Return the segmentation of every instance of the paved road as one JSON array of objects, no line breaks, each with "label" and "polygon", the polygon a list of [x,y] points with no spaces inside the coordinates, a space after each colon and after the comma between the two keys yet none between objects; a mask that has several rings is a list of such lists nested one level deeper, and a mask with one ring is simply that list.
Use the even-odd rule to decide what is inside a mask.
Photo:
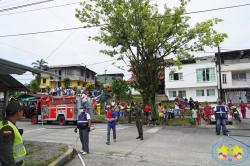
[{"label": "paved road", "polygon": [[[199,129],[183,127],[168,127],[164,128],[160,127],[144,127],[145,141],[136,140],[137,135],[136,128],[131,125],[117,125],[117,131],[118,139],[116,143],[112,142],[110,146],[106,145],[106,124],[98,124],[94,126],[97,128],[90,133],[90,148],[91,154],[83,157],[86,166],[125,166],[129,165],[138,166],[156,166],[160,165],[177,166],[195,165],[200,166],[208,166],[219,165],[214,162],[211,156],[211,149],[214,143],[215,143],[222,138],[229,138],[224,136],[216,136],[213,127],[210,127],[206,129]],[[65,127],[54,125],[47,125],[43,127],[40,125],[32,125],[24,122],[17,124],[25,129],[24,140],[42,141],[66,143],[74,147],[77,136],[73,131],[75,126],[65,126]],[[231,134],[234,135],[241,135],[245,136],[249,134],[249,130],[242,130],[232,129]],[[81,166],[80,160],[77,157],[67,164],[67,166]],[[250,145],[250,137],[241,137],[241,139],[249,145]],[[80,149],[80,141],[78,141],[76,146],[79,151]],[[245,163],[246,165],[250,165],[249,163]]]}]

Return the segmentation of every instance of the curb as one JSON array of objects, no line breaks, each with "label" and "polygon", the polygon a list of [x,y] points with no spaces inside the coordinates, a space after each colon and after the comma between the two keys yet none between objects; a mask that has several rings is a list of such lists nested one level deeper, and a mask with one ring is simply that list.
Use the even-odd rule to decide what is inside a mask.
[{"label": "curb", "polygon": [[75,153],[75,149],[74,149],[68,145],[68,150],[64,153],[51,163],[47,166],[59,166],[63,165],[72,159]]}]

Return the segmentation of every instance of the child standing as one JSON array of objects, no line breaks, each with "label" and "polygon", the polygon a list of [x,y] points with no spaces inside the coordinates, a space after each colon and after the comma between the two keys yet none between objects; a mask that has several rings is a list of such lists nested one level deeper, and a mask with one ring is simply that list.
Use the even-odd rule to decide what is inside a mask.
[{"label": "child standing", "polygon": [[197,127],[198,122],[197,121],[197,109],[193,108],[192,111],[192,119],[194,123],[195,127]]}]

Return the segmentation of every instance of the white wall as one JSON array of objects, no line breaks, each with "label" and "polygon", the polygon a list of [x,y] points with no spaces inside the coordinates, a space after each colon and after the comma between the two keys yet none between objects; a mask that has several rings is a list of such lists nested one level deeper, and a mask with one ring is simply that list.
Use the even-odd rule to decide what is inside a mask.
[{"label": "white wall", "polygon": [[[217,78],[215,78],[215,81],[207,82],[203,82],[199,83],[197,82],[196,73],[196,69],[203,68],[208,68],[215,67],[215,63],[209,62],[211,63],[194,64],[190,64],[182,65],[181,69],[179,69],[176,67],[166,68],[165,71],[165,88],[168,89],[177,88],[181,88],[200,87],[206,87],[217,86]],[[173,80],[169,80],[169,73],[174,69],[177,73],[182,72],[183,74],[183,80],[177,80],[179,81]]]},{"label": "white wall", "polygon": [[[216,72],[215,63],[213,62],[206,62],[204,63],[200,62],[202,63],[186,64],[181,66],[181,69],[178,69],[178,67],[174,67],[166,68],[165,71],[165,94],[170,98],[168,99],[172,100],[175,98],[169,96],[169,91],[174,91],[185,90],[186,92],[186,97],[189,99],[191,96],[194,100],[198,100],[200,102],[206,102],[204,101],[212,102],[216,102],[218,97],[217,82],[217,78],[216,76],[215,81],[205,82],[197,82],[196,69],[205,68],[210,68],[214,67]],[[169,74],[173,69],[177,73],[183,73],[183,80],[169,80]],[[205,96],[196,96],[196,90],[198,89],[203,89],[205,93]],[[215,89],[215,96],[207,96],[207,89]],[[177,94],[178,96],[178,91]]]},{"label": "white wall", "polygon": [[[245,88],[249,88],[250,86],[250,62],[249,64],[247,59],[247,63],[240,62],[238,63],[231,64],[228,62],[225,64],[221,66],[221,68],[222,74],[226,74],[227,83],[225,84],[222,83],[222,88],[224,89]],[[246,81],[238,81],[232,80],[232,72],[238,72],[236,71],[242,72],[246,72]]]},{"label": "white wall", "polygon": [[[206,102],[204,101],[212,102],[216,102],[218,98],[218,91],[216,86],[213,87],[209,87],[199,88],[188,88],[172,89],[166,89],[166,91],[165,91],[167,96],[168,96],[170,100],[174,100],[174,97],[170,97],[169,95],[169,91],[174,91],[185,90],[186,92],[186,96],[188,100],[191,96],[196,102],[196,100],[200,102]],[[207,89],[215,89],[215,96],[207,96]],[[196,96],[196,90],[200,90],[203,89],[205,93],[204,96]],[[178,96],[178,91],[177,94]]]}]

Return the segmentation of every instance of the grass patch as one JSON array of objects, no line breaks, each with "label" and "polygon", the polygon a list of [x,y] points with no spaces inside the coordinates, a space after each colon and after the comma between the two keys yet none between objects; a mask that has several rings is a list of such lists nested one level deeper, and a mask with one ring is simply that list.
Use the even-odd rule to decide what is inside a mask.
[{"label": "grass patch", "polygon": [[193,124],[193,122],[191,118],[183,118],[185,119],[180,118],[176,118],[174,119],[170,119],[166,122],[168,122],[168,125],[179,126],[192,126]]},{"label": "grass patch", "polygon": [[65,152],[66,152],[67,148],[67,145],[55,143],[49,143],[39,142],[27,141],[24,143],[26,148],[27,154],[25,160],[25,165],[28,166],[41,166],[48,165],[55,160]]},{"label": "grass patch", "polygon": [[106,122],[105,117],[105,115],[94,115],[93,119],[90,121],[97,123],[105,123]]}]

